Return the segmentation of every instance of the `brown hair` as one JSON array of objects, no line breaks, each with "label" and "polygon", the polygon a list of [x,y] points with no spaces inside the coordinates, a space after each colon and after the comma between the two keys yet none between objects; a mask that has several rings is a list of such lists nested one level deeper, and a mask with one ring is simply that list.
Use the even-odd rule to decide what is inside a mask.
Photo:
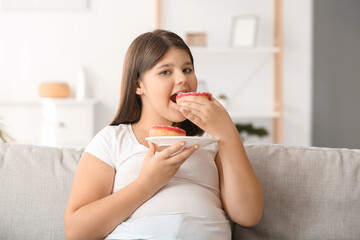
[{"label": "brown hair", "polygon": [[[141,115],[142,107],[140,96],[136,94],[137,82],[143,72],[145,72],[157,63],[165,54],[169,48],[173,47],[185,50],[189,55],[192,65],[194,66],[193,57],[189,48],[183,40],[175,33],[163,30],[157,30],[145,33],[137,37],[131,44],[126,54],[123,67],[121,87],[121,92],[119,106],[116,114],[110,125],[129,124],[135,123],[139,121]],[[186,119],[185,121],[172,124],[185,130],[188,136],[201,135],[204,131],[190,121]]]}]

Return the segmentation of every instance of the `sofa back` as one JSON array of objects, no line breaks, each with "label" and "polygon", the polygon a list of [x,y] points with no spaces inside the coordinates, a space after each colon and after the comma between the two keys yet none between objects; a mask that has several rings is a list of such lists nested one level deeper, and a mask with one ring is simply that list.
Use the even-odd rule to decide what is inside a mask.
[{"label": "sofa back", "polygon": [[0,239],[4,240],[11,239],[65,239],[63,219],[66,204],[69,196],[74,172],[82,153],[82,149],[60,149],[56,148],[13,144],[0,144]]},{"label": "sofa back", "polygon": [[250,228],[245,228],[235,225],[234,230],[234,239],[360,239],[360,150],[338,149],[294,147],[275,145],[261,146],[254,145],[245,147],[249,158],[262,184],[265,196],[265,206],[262,219],[257,226]]},{"label": "sofa back", "polygon": [[[257,226],[248,229],[234,224],[232,239],[360,239],[359,221],[360,217],[360,150],[293,147],[274,145],[247,145],[246,150],[250,160],[263,186],[265,197],[265,206],[262,219]],[[0,240],[17,239],[64,239],[64,227],[63,220],[65,207],[68,199],[75,170],[82,153],[83,149],[70,149],[0,143]]]}]

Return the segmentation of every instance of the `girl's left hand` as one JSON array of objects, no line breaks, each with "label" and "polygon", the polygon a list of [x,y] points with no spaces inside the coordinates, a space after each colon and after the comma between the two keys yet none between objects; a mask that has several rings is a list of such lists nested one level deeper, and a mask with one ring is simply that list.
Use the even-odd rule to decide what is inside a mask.
[{"label": "girl's left hand", "polygon": [[182,102],[178,103],[180,112],[188,119],[206,132],[213,136],[218,140],[225,139],[225,135],[226,137],[229,132],[227,131],[234,131],[235,126],[234,125],[231,118],[223,106],[213,97],[212,97],[211,101],[203,97],[197,96],[187,96],[182,98]]}]

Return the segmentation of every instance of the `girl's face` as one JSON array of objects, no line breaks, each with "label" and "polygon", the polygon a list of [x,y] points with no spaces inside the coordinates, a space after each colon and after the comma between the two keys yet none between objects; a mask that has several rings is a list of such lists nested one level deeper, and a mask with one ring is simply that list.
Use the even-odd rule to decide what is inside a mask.
[{"label": "girl's face", "polygon": [[142,105],[142,114],[141,118],[147,119],[155,124],[159,124],[170,125],[174,122],[180,122],[186,119],[179,110],[175,101],[176,93],[183,92],[196,91],[197,87],[197,79],[189,55],[185,50],[174,48],[169,48],[165,55],[151,68],[143,74],[141,78],[138,82],[138,86],[136,92],[141,97]]}]

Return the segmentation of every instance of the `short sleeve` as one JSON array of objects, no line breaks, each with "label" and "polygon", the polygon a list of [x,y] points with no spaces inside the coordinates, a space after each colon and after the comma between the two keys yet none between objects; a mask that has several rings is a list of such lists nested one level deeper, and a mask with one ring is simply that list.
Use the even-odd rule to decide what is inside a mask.
[{"label": "short sleeve", "polygon": [[115,167],[112,148],[115,137],[112,133],[111,128],[110,126],[107,126],[98,133],[95,136],[90,142],[84,151],[93,155],[109,165],[114,168],[116,168]]}]

